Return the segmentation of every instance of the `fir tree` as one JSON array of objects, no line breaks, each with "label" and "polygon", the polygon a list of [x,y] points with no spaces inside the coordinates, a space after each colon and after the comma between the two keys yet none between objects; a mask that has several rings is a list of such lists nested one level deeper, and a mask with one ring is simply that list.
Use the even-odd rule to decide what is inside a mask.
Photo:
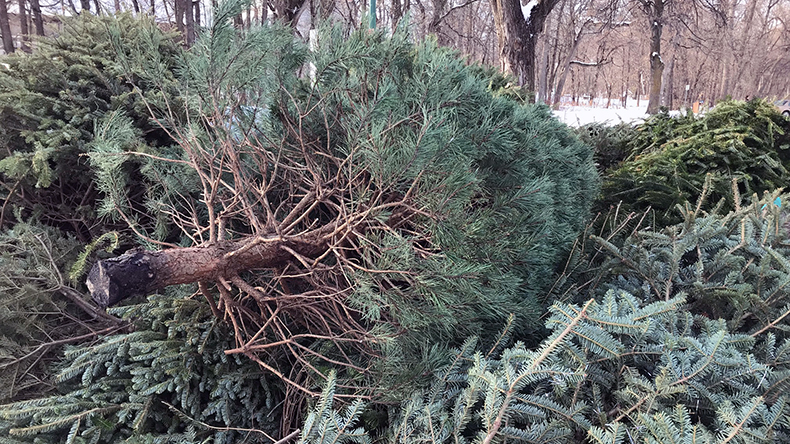
[{"label": "fir tree", "polygon": [[62,394],[0,406],[2,433],[22,442],[36,438],[48,442],[81,442],[196,443],[210,439],[215,443],[254,442],[271,442],[270,436],[276,436],[279,419],[277,405],[282,402],[282,389],[253,362],[240,356],[227,356],[223,350],[233,347],[233,336],[226,326],[221,325],[204,303],[184,297],[186,288],[173,288],[171,294],[151,297],[146,303],[113,309],[112,313],[134,323],[135,331],[106,337],[97,343],[73,347],[67,350],[57,377]]},{"label": "fir tree", "polygon": [[72,236],[66,235],[53,228],[31,222],[20,223],[0,233],[0,333],[0,403],[44,395],[53,390],[50,365],[56,360],[64,345],[94,340],[100,335],[115,332],[123,327],[123,323],[93,307],[86,297],[71,285],[65,272],[80,251],[80,245]]},{"label": "fir tree", "polygon": [[[674,207],[701,196],[707,179],[712,179],[707,192],[710,198],[705,209],[711,209],[721,198],[728,199],[723,210],[728,211],[734,208],[734,202],[729,199],[732,179],[738,179],[741,194],[761,193],[787,186],[788,168],[790,157],[790,124],[770,103],[759,98],[749,102],[725,101],[700,118],[689,115],[674,117],[663,114],[655,115],[637,128],[637,136],[627,143],[630,149],[627,160],[607,173],[602,188],[602,198],[598,207],[604,211],[622,201],[626,211],[642,211],[650,208],[655,211],[659,227],[680,222]],[[617,133],[613,133],[613,140],[616,144]]]},{"label": "fir tree", "polygon": [[163,78],[170,77],[179,49],[172,39],[161,32],[153,21],[122,15],[118,17],[98,17],[88,14],[63,19],[63,29],[56,38],[41,38],[32,53],[4,56],[2,60],[7,69],[0,70],[0,169],[4,204],[0,213],[0,226],[14,222],[13,206],[22,208],[25,219],[34,215],[43,223],[70,231],[85,243],[106,231],[94,208],[99,195],[84,156],[94,136],[94,124],[110,111],[123,111],[132,121],[136,143],[154,145],[171,144],[169,137],[150,120],[149,112],[139,94],[147,94],[147,84],[138,80],[135,84],[140,89],[136,92],[122,74],[126,72],[118,62],[117,50],[127,54],[139,53],[142,46],[155,48],[156,54],[149,66],[158,61],[157,75]]},{"label": "fir tree", "polygon": [[571,292],[581,290],[582,295],[601,294],[613,288],[624,289],[646,301],[663,300],[684,294],[693,313],[711,318],[726,320],[732,330],[752,334],[782,328],[790,306],[786,285],[790,277],[790,250],[787,246],[787,214],[781,206],[786,197],[778,192],[766,193],[763,199],[752,198],[752,204],[743,205],[735,187],[734,199],[738,204],[735,210],[726,214],[706,213],[701,210],[705,195],[695,207],[680,208],[685,222],[658,230],[639,230],[620,242],[593,236],[598,255],[590,262],[578,265],[583,271]]},{"label": "fir tree", "polygon": [[[611,290],[598,302],[591,300],[580,306],[556,303],[546,324],[553,333],[534,351],[517,344],[498,355],[473,352],[472,343],[459,350],[455,363],[438,375],[430,389],[416,392],[393,413],[394,421],[385,438],[391,443],[450,443],[483,442],[575,443],[582,442],[617,444],[636,442],[659,443],[780,443],[790,439],[790,410],[785,393],[790,372],[786,358],[790,342],[778,340],[769,332],[755,337],[729,332],[725,323],[692,316],[685,310],[683,298],[645,304],[630,294]],[[310,417],[339,418],[309,425],[301,443],[364,442],[370,438],[360,432],[352,414],[330,411],[331,391],[326,391]]]}]

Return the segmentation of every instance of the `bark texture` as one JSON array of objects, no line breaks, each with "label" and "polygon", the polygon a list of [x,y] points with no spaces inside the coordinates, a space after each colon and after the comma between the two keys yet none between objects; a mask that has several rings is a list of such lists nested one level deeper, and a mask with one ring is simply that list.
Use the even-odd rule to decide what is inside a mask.
[{"label": "bark texture", "polygon": [[650,21],[651,32],[650,55],[650,84],[649,101],[647,109],[647,114],[656,114],[659,110],[660,104],[664,64],[661,55],[661,39],[663,27],[664,11],[667,0],[642,0],[643,7]]},{"label": "bark texture", "polygon": [[514,75],[520,84],[531,91],[535,91],[536,49],[539,34],[543,32],[546,19],[559,0],[538,0],[531,10],[529,17],[525,19],[520,0],[490,0],[497,34],[500,60],[502,69]]},{"label": "bark texture", "polygon": [[303,260],[321,255],[328,247],[328,237],[320,230],[289,238],[268,237],[257,237],[210,243],[194,247],[180,248],[158,251],[148,251],[128,253],[118,257],[97,262],[88,274],[87,285],[95,302],[104,307],[110,306],[130,297],[147,294],[171,285],[231,279],[243,271],[254,269],[277,268],[292,260]]},{"label": "bark texture", "polygon": [[34,25],[36,30],[36,35],[43,36],[45,35],[43,19],[39,0],[30,0],[31,13],[32,13]]},{"label": "bark texture", "polygon": [[14,53],[15,47],[14,49],[13,37],[11,31],[8,13],[8,7],[7,0],[0,0],[0,34],[2,34],[3,47],[6,54]]}]

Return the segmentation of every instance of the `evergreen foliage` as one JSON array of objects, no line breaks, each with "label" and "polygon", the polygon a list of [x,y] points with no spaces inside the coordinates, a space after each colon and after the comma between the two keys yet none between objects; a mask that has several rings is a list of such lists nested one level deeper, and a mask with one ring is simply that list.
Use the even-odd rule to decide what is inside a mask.
[{"label": "evergreen foliage", "polygon": [[[602,123],[592,123],[584,125],[577,129],[577,133],[582,141],[594,149],[594,158],[599,171],[604,177],[609,169],[617,167],[630,156],[632,149],[632,145],[641,134],[637,127],[630,123],[621,122],[615,125],[609,125]],[[650,123],[655,120],[649,120]]]},{"label": "evergreen foliage", "polygon": [[[778,443],[790,440],[790,416],[786,396],[790,342],[778,340],[770,333],[755,337],[729,332],[725,323],[694,316],[685,311],[683,297],[646,304],[628,293],[611,290],[598,302],[591,300],[581,306],[558,303],[551,308],[547,326],[553,334],[533,351],[518,343],[498,356],[472,352],[473,342],[458,352],[456,362],[438,376],[429,390],[419,391],[403,403],[385,440],[394,443],[447,443],[484,442],[574,443],[585,441],[612,444],[637,442],[658,443],[741,443]],[[303,443],[364,442],[368,438],[350,425],[345,428],[354,430],[338,439],[325,440],[326,434],[313,431],[303,439]],[[341,414],[328,411],[324,398],[310,414],[327,418]]]},{"label": "evergreen foliage", "polygon": [[[282,269],[248,271],[219,287],[219,302],[203,287],[210,304],[187,297],[185,287],[112,312],[134,323],[135,330],[68,350],[57,373],[60,395],[20,401],[1,407],[2,431],[15,440],[53,442],[235,442],[288,434],[303,415],[302,398],[336,369],[337,396],[368,394],[399,400],[447,357],[447,348],[473,333],[490,340],[512,311],[522,320],[513,329],[523,336],[536,328],[540,307],[538,300],[584,222],[598,183],[590,151],[544,107],[525,105],[500,77],[465,65],[456,55],[429,42],[413,45],[402,30],[390,38],[380,33],[345,33],[332,27],[322,31],[317,51],[309,51],[278,27],[235,30],[229,23],[240,5],[226,4],[214,24],[172,71],[169,64],[176,54],[156,29],[121,20],[82,18],[83,35],[104,30],[89,43],[120,51],[89,70],[102,85],[84,87],[113,99],[82,115],[72,144],[44,154],[54,177],[69,170],[73,179],[88,182],[81,168],[90,169],[95,195],[75,186],[66,194],[82,193],[96,218],[128,224],[146,247],[174,242],[184,246],[268,234],[270,229],[287,236],[339,221],[352,229],[340,233],[332,249],[310,266],[298,254]],[[47,200],[38,172],[20,161],[37,147],[15,136],[6,174]],[[91,221],[89,254],[102,241]],[[354,423],[360,404],[335,420]],[[75,277],[84,269],[84,254],[73,268]],[[105,55],[78,45],[75,52]],[[249,345],[260,347],[261,352],[238,352]],[[70,129],[77,120],[52,123]],[[67,92],[69,79],[56,86]],[[306,75],[312,62],[316,76]],[[40,127],[40,139],[51,127]]]},{"label": "evergreen foliage", "polygon": [[52,390],[49,366],[57,356],[63,345],[77,339],[88,340],[96,337],[92,331],[103,331],[107,333],[117,329],[118,323],[99,315],[76,289],[71,288],[61,271],[67,268],[79,251],[79,243],[71,236],[65,235],[50,227],[46,227],[31,222],[16,224],[13,228],[0,232],[0,404],[36,395],[40,396]]},{"label": "evergreen foliage", "polygon": [[[625,239],[593,237],[593,245],[578,263],[579,274],[570,277],[563,298],[589,299],[578,305],[558,302],[551,308],[546,325],[552,333],[538,348],[527,348],[519,343],[501,353],[481,351],[471,339],[458,352],[455,362],[437,375],[430,389],[417,391],[391,414],[394,419],[384,438],[390,443],[435,442],[658,443],[783,443],[790,439],[790,413],[786,396],[790,374],[787,287],[790,277],[787,261],[788,213],[781,209],[782,197],[775,192],[744,206],[736,192],[737,209],[727,214],[706,214],[698,207],[685,210],[683,223],[658,231],[635,231]],[[303,442],[320,443],[320,433],[312,432]],[[347,435],[349,442],[362,442],[357,432]],[[328,411],[324,403],[313,408],[315,413]],[[350,423],[349,430],[364,424]]]},{"label": "evergreen foliage", "polygon": [[[148,185],[144,205],[170,217],[169,223],[182,229],[181,246],[248,236],[284,236],[332,226],[349,227],[334,232],[328,253],[316,259],[295,256],[286,267],[238,276],[231,296],[248,310],[231,311],[241,322],[267,326],[266,332],[243,331],[239,340],[251,350],[271,342],[294,341],[313,355],[295,357],[300,364],[309,359],[307,386],[311,386],[320,359],[348,362],[354,370],[337,374],[364,386],[358,370],[369,365],[351,340],[375,345],[375,355],[384,354],[377,372],[413,384],[412,376],[426,373],[441,357],[444,344],[457,343],[470,334],[492,337],[491,325],[501,325],[510,313],[518,314],[520,335],[535,330],[540,309],[538,298],[554,282],[551,278],[584,223],[598,183],[590,151],[544,107],[522,104],[504,95],[492,96],[489,79],[431,41],[413,45],[402,30],[390,38],[379,32],[346,33],[334,27],[322,30],[312,53],[293,40],[289,30],[268,27],[239,31],[230,25],[239,5],[230,2],[221,8],[212,28],[194,44],[177,73],[186,115],[154,108],[158,121],[179,140],[180,152],[155,147],[129,148],[122,136],[131,125],[122,117],[107,116],[92,147],[90,158],[106,200],[101,207],[132,215],[136,204],[124,188],[123,159],[136,159]],[[305,332],[309,339],[280,337],[282,331]],[[161,241],[157,233],[137,228],[148,240]],[[175,87],[170,82],[159,82],[163,90]],[[315,335],[343,340],[316,341]],[[124,63],[133,68],[137,62],[130,56]],[[273,311],[283,318],[267,322]],[[250,313],[260,313],[260,318],[247,319]]]},{"label": "evergreen foliage", "polygon": [[613,288],[625,290],[647,301],[666,299],[685,293],[691,313],[715,319],[725,319],[731,330],[752,334],[772,329],[785,330],[784,321],[790,307],[790,295],[786,288],[790,278],[787,213],[780,207],[783,196],[775,192],[744,206],[738,204],[736,210],[723,215],[715,213],[707,214],[700,211],[701,201],[696,207],[683,209],[684,222],[658,231],[646,230],[636,231],[621,242],[613,243],[601,237],[592,236],[602,255],[580,266],[583,271],[575,281],[573,292],[583,289],[583,294],[602,294]]},{"label": "evergreen foliage", "polygon": [[36,438],[45,442],[102,443],[128,442],[141,443],[199,443],[209,439],[214,443],[257,442],[272,442],[268,437],[276,435],[279,417],[276,408],[283,390],[265,376],[254,362],[240,356],[226,356],[223,350],[233,347],[233,334],[215,318],[203,302],[184,297],[185,288],[174,288],[170,294],[150,297],[148,302],[115,309],[111,312],[134,323],[135,331],[106,337],[96,343],[73,347],[67,350],[56,378],[63,394],[0,406],[0,417],[6,420],[3,432],[22,442]]},{"label": "evergreen foliage", "polygon": [[158,75],[169,77],[180,50],[172,39],[161,32],[152,20],[136,19],[129,15],[114,17],[100,17],[84,14],[77,17],[63,19],[63,29],[57,37],[41,39],[31,54],[20,53],[1,57],[5,69],[0,69],[0,170],[2,174],[4,206],[0,216],[0,224],[13,222],[12,206],[24,208],[24,217],[35,215],[44,223],[75,233],[84,243],[103,232],[94,207],[98,194],[89,168],[82,156],[94,137],[94,123],[111,111],[122,111],[132,119],[135,137],[142,144],[159,145],[172,143],[168,136],[150,120],[150,114],[140,94],[147,94],[148,86],[145,82],[136,82],[137,90],[121,75],[126,72],[119,63],[118,50],[132,55],[139,53],[142,46],[156,48],[156,57],[165,67]]},{"label": "evergreen foliage", "polygon": [[[652,117],[637,128],[638,137],[629,142],[630,150],[628,160],[606,175],[602,188],[602,199],[598,207],[604,210],[623,201],[625,211],[643,211],[649,207],[655,210],[659,227],[679,222],[675,207],[689,201],[693,201],[702,194],[706,179],[710,174],[712,181],[709,192],[709,209],[721,199],[730,196],[730,182],[737,178],[742,195],[749,195],[788,186],[788,162],[790,158],[790,123],[769,103],[759,98],[748,102],[727,101],[721,103],[700,118],[690,115],[671,117],[664,113]],[[724,208],[725,212],[735,207],[730,199]]]}]

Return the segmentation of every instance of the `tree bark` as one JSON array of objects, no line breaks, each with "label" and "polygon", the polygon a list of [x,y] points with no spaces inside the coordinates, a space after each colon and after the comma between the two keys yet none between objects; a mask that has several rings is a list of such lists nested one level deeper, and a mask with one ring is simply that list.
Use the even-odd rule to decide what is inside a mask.
[{"label": "tree bark", "polygon": [[8,13],[7,0],[0,0],[0,32],[2,35],[3,47],[6,54],[12,54],[15,50],[11,30]]},{"label": "tree bark", "polygon": [[184,17],[184,13],[183,0],[174,0],[173,4],[174,10],[175,22],[177,31],[183,36],[185,37]]},{"label": "tree bark", "polygon": [[21,44],[21,50],[26,52],[30,52],[29,41],[29,31],[26,0],[18,0],[19,13],[19,17],[21,36],[22,37]]},{"label": "tree bark", "polygon": [[650,58],[650,92],[647,110],[647,114],[656,114],[659,110],[661,96],[660,98],[664,65],[661,55],[661,40],[663,25],[665,3],[669,0],[641,0],[646,13],[651,23]]},{"label": "tree bark", "polygon": [[[541,39],[541,43],[540,60],[538,65],[537,82],[537,102],[549,104],[548,89],[548,57],[549,47],[547,35],[544,33]],[[550,17],[547,17],[545,25],[546,28],[550,29]]]},{"label": "tree bark", "polygon": [[81,0],[81,12],[90,12],[90,0]]},{"label": "tree bark", "polygon": [[275,0],[273,7],[276,19],[289,26],[296,27],[300,11],[304,5],[306,0]]},{"label": "tree bark", "polygon": [[431,19],[428,25],[428,32],[432,34],[436,35],[437,41],[440,45],[444,46],[449,43],[446,35],[441,32],[441,25],[447,4],[447,0],[432,0],[433,10]]},{"label": "tree bark", "polygon": [[674,52],[671,59],[669,66],[666,85],[664,87],[664,103],[667,108],[671,110],[674,109],[674,94],[675,90],[674,85],[674,75],[676,60],[676,52]]},{"label": "tree bark", "polygon": [[31,11],[33,18],[34,25],[36,30],[36,35],[44,36],[45,34],[43,19],[39,0],[30,0]]},{"label": "tree bark", "polygon": [[559,0],[531,0],[534,4],[529,13],[529,17],[524,17],[520,0],[490,0],[498,41],[499,56],[502,69],[512,74],[522,86],[531,91],[535,91],[536,46],[539,34],[543,32],[546,18]]},{"label": "tree bark", "polygon": [[129,297],[148,294],[172,285],[230,279],[243,271],[254,269],[279,268],[295,258],[302,260],[315,258],[326,252],[329,245],[329,235],[334,227],[325,227],[294,237],[254,237],[228,241],[219,241],[198,246],[157,251],[147,251],[128,253],[118,257],[97,262],[92,268],[87,279],[87,285],[95,302],[104,307],[113,305]]},{"label": "tree bark", "polygon": [[182,7],[184,8],[185,24],[185,39],[187,47],[191,47],[194,43],[196,35],[194,17],[194,4],[192,0],[182,0]]}]

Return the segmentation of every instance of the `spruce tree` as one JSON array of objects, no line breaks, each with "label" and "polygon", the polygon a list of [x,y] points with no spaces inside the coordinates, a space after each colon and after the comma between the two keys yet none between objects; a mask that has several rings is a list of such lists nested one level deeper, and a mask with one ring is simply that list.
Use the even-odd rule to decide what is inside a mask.
[{"label": "spruce tree", "polygon": [[217,443],[254,442],[271,442],[270,436],[276,436],[280,416],[276,405],[283,403],[282,388],[251,361],[240,356],[226,356],[223,350],[233,346],[233,332],[216,320],[206,305],[183,294],[186,289],[174,287],[169,294],[154,296],[144,303],[113,309],[111,313],[134,324],[134,331],[105,337],[99,342],[68,348],[56,377],[62,394],[0,406],[0,433],[20,442],[36,439],[48,442],[79,442],[196,443],[210,440]]},{"label": "spruce tree", "polygon": [[[732,179],[738,179],[740,193],[747,196],[788,186],[788,170],[790,159],[790,124],[767,100],[755,99],[749,102],[725,101],[701,117],[686,115],[672,117],[665,113],[655,115],[637,128],[635,137],[628,142],[629,151],[627,160],[608,171],[602,185],[602,198],[597,207],[604,211],[622,201],[622,211],[642,211],[650,208],[655,211],[658,228],[681,221],[674,207],[689,201],[694,202],[702,193],[707,179],[711,179],[707,192],[710,196],[704,209],[711,210],[721,198],[726,200],[724,211],[735,208],[730,193]],[[617,132],[613,132],[611,141],[617,143]]]},{"label": "spruce tree", "polygon": [[0,349],[0,403],[41,396],[53,391],[51,364],[55,363],[65,345],[95,340],[101,335],[116,332],[124,328],[123,323],[95,308],[68,278],[68,269],[75,260],[82,246],[74,238],[55,229],[30,221],[21,223],[0,232]]},{"label": "spruce tree", "polygon": [[33,215],[43,223],[74,233],[85,244],[108,230],[94,209],[99,194],[84,156],[94,137],[95,124],[108,112],[122,111],[131,119],[137,143],[158,146],[172,143],[164,131],[152,122],[140,94],[145,95],[148,88],[145,82],[136,82],[137,92],[123,75],[126,71],[119,63],[118,51],[128,54],[139,53],[142,46],[154,48],[161,69],[155,73],[162,77],[173,77],[171,72],[180,49],[171,37],[163,34],[152,20],[136,19],[129,15],[103,18],[87,14],[63,19],[63,28],[57,37],[41,37],[31,54],[23,53],[1,57],[6,69],[0,69],[0,175],[4,204],[0,213],[0,225],[7,227],[15,221],[14,207],[20,207],[25,220]]}]

